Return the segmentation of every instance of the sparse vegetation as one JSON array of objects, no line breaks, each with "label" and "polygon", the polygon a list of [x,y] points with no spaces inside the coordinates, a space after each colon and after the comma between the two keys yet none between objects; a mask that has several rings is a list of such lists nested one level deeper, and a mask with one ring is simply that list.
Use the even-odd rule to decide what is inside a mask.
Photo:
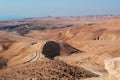
[{"label": "sparse vegetation", "polygon": [[[63,80],[75,80],[77,79],[82,80],[86,78],[95,77],[99,76],[88,71],[83,69],[83,68],[74,67],[67,64],[61,61],[57,60],[43,60],[45,61],[36,62],[21,66],[22,67],[13,68],[9,70],[8,71],[7,73],[3,74],[0,75],[0,79],[9,80],[7,79],[14,80],[12,79],[19,80],[27,80],[27,79],[31,80],[35,78],[35,79],[42,80],[60,80],[58,79]],[[8,76],[9,74],[9,78]]]},{"label": "sparse vegetation", "polygon": [[0,69],[1,69],[7,66],[7,59],[6,59],[2,57],[0,57]]}]

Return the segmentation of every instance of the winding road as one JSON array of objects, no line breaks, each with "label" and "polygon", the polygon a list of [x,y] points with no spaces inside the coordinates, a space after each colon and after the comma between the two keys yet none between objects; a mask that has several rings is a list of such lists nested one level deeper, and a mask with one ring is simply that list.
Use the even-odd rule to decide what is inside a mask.
[{"label": "winding road", "polygon": [[33,62],[37,61],[40,57],[40,49],[38,45],[35,44],[33,45],[36,50],[35,55],[36,53],[35,57],[34,57],[28,62]]}]

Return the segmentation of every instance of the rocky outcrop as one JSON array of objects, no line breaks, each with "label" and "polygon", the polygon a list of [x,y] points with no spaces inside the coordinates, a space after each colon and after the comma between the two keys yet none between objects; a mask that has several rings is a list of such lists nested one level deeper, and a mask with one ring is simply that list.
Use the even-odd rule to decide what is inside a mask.
[{"label": "rocky outcrop", "polygon": [[54,56],[59,56],[60,54],[60,49],[61,51],[60,46],[60,44],[56,42],[52,41],[48,41],[48,43],[47,41],[43,47],[43,48],[42,52],[44,56],[45,54],[45,57],[52,58],[56,57]]},{"label": "rocky outcrop", "polygon": [[104,74],[103,75],[96,78],[92,77],[94,78],[89,78],[84,80],[120,80],[120,57],[115,57],[117,58],[108,58],[104,60],[105,68],[106,69],[108,73]]},{"label": "rocky outcrop", "polygon": [[76,53],[83,52],[79,50],[64,42],[59,42],[51,41],[47,41],[44,45],[42,50],[42,54],[46,56],[44,57],[53,58],[60,55],[70,55],[74,53]]},{"label": "rocky outcrop", "polygon": [[118,58],[112,58],[106,59],[104,63],[105,63],[105,68],[108,72],[109,73],[109,77],[115,76],[113,77],[115,77],[119,80],[120,80],[120,57],[116,57]]}]

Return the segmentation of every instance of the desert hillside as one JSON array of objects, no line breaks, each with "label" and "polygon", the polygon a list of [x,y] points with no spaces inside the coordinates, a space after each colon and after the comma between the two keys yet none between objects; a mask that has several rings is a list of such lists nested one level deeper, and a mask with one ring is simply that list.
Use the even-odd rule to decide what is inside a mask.
[{"label": "desert hillside", "polygon": [[[82,79],[89,80],[107,80],[109,76],[108,71],[109,73],[109,71],[105,69],[105,65],[104,61],[109,58],[113,58],[120,57],[120,17],[118,16],[84,16],[82,17],[57,17],[35,18],[19,20],[7,21],[0,22],[0,79],[3,80],[52,80],[56,80],[59,78],[61,80],[84,80]],[[115,80],[120,80],[116,78],[115,78]],[[90,78],[92,79],[87,79],[85,78]],[[91,78],[92,77],[96,77],[95,78]],[[111,76],[114,77],[116,76]]]}]

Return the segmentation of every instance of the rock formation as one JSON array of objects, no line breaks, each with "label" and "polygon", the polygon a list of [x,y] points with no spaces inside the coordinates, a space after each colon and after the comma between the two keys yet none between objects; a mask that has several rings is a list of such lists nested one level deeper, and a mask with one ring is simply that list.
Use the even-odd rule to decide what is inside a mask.
[{"label": "rock formation", "polygon": [[109,58],[104,61],[105,65],[105,69],[108,71],[110,79],[111,77],[115,77],[119,80],[120,80],[120,57],[116,57],[118,58]]}]

